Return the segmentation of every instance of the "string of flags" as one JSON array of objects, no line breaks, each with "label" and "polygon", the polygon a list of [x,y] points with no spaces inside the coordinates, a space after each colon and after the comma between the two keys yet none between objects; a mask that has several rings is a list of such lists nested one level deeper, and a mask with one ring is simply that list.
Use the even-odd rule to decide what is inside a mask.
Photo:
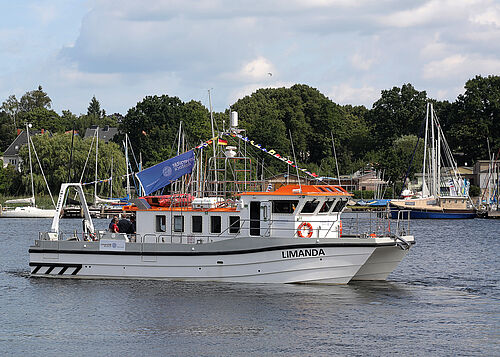
[{"label": "string of flags", "polygon": [[[294,168],[296,168],[300,171],[320,181],[323,179],[317,174],[313,172],[308,171],[307,169],[298,167],[293,161],[286,157],[279,154],[273,149],[269,150],[265,148],[260,144],[254,142],[254,140],[251,140],[247,137],[242,136],[241,134],[229,133],[223,133],[222,135],[234,137],[239,139],[248,143],[254,147],[280,160]],[[196,149],[202,149],[211,145],[216,142],[220,145],[227,145],[227,140],[216,136],[197,146]]]}]

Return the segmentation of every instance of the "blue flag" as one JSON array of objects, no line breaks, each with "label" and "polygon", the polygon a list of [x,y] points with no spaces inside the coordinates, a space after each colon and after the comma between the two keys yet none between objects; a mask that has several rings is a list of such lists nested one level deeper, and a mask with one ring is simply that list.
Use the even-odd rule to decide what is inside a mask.
[{"label": "blue flag", "polygon": [[147,195],[164,187],[184,175],[192,172],[195,160],[194,151],[192,150],[158,164],[142,171],[136,174],[144,189],[144,195]]}]

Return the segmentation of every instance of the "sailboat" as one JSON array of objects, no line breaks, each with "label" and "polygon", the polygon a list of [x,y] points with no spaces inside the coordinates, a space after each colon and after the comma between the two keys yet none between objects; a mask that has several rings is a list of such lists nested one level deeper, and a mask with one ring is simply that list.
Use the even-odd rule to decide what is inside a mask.
[{"label": "sailboat", "polygon": [[447,143],[438,119],[434,111],[432,103],[427,103],[426,115],[422,180],[422,191],[415,196],[399,200],[391,200],[392,216],[396,217],[401,210],[410,211],[410,218],[449,219],[458,219],[473,218],[477,215],[469,195],[470,182],[461,177],[451,151]]},{"label": "sailboat", "polygon": [[[32,196],[28,198],[13,199],[5,201],[6,204],[30,204],[27,206],[9,207],[5,207],[0,210],[0,217],[5,218],[53,218],[56,213],[56,209],[44,209],[36,207],[33,174],[32,164],[31,147],[33,144],[30,137],[28,125],[26,125],[26,129],[28,144],[30,170],[31,188]],[[39,161],[41,172],[47,185],[47,182],[40,163]],[[54,202],[49,188],[49,193],[54,204]]]}]

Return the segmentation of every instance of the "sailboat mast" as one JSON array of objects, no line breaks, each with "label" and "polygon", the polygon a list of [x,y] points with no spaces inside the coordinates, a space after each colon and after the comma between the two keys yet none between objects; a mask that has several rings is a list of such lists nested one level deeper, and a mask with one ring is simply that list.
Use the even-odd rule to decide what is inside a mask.
[{"label": "sailboat mast", "polygon": [[435,124],[433,118],[433,107],[431,102],[430,106],[430,110],[431,130],[432,150],[431,154],[432,168],[431,175],[432,173],[432,192],[433,196],[437,197],[437,186],[436,167],[437,169],[436,160],[436,149],[435,128]]},{"label": "sailboat mast", "polygon": [[94,203],[97,204],[97,187],[98,171],[97,173],[98,167],[98,132],[99,128],[97,125],[96,132],[96,141],[95,160],[95,173],[94,192]]},{"label": "sailboat mast", "polygon": [[218,192],[218,174],[217,167],[216,150],[218,142],[218,139],[215,139],[214,123],[212,105],[211,98],[211,94],[210,90],[208,90],[209,102],[210,112],[211,126],[213,142],[213,151],[214,169],[215,181],[214,179],[215,185],[215,196],[217,196]]},{"label": "sailboat mast", "polygon": [[32,199],[32,204],[35,205],[35,201],[34,184],[33,173],[32,166],[31,147],[31,142],[29,134],[29,128],[27,123],[26,125],[26,131],[28,143],[29,156],[30,172],[31,181]]},{"label": "sailboat mast", "polygon": [[428,195],[428,190],[426,184],[426,171],[427,151],[428,132],[429,114],[429,104],[431,103],[427,103],[426,114],[425,134],[424,139],[424,156],[423,160],[422,179],[422,196],[425,197]]},{"label": "sailboat mast", "polygon": [[[436,129],[437,139],[437,149],[436,168],[436,172],[437,182],[436,191],[436,195],[440,195],[441,177],[441,132],[439,123],[436,119],[435,121],[437,130]],[[435,117],[434,109],[432,107],[433,117],[434,121]]]},{"label": "sailboat mast", "polygon": [[129,167],[128,146],[129,138],[128,139],[128,134],[125,134],[125,150],[126,170],[126,193],[129,200],[130,198],[130,186]]}]

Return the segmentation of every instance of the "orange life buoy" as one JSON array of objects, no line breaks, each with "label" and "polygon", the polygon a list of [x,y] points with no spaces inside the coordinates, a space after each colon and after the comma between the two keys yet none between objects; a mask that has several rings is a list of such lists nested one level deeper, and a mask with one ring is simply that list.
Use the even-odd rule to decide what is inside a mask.
[{"label": "orange life buoy", "polygon": [[339,237],[343,236],[342,235],[342,222],[340,219],[339,224]]},{"label": "orange life buoy", "polygon": [[312,225],[308,222],[304,222],[300,224],[297,230],[297,235],[302,238],[304,238],[304,236],[302,230],[304,227],[308,229],[309,231],[306,237],[306,238],[310,238],[311,237],[313,233],[313,229]]}]

